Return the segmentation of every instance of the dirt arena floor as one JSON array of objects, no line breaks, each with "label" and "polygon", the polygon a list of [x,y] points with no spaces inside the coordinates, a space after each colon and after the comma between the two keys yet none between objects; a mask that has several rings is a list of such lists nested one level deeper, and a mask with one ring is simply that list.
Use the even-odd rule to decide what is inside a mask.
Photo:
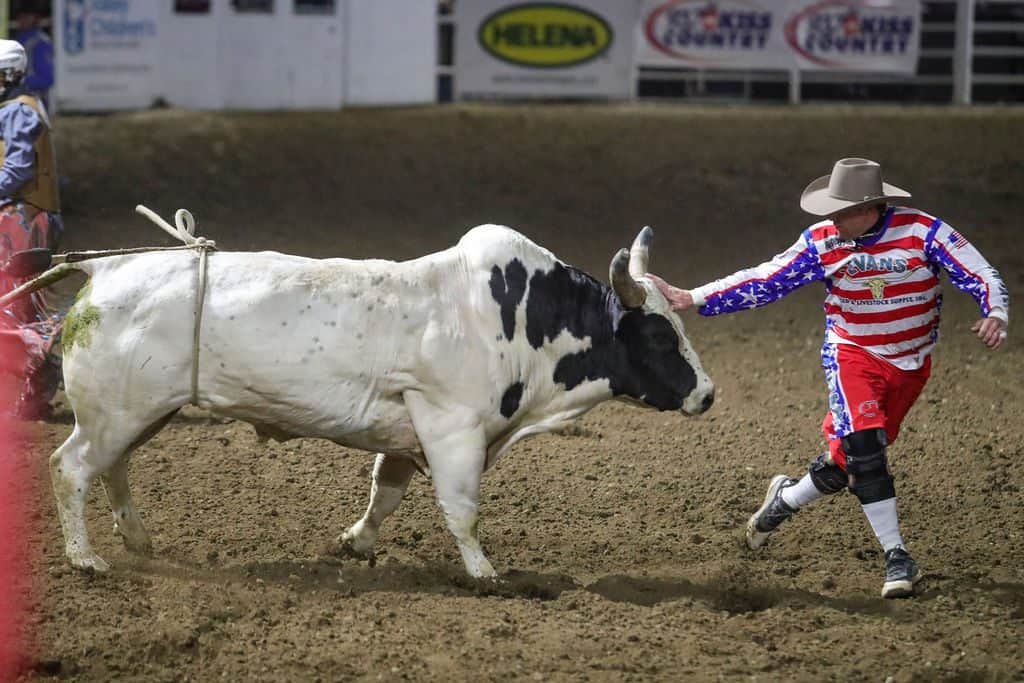
[{"label": "dirt arena floor", "polygon": [[[566,431],[520,443],[484,478],[481,540],[503,581],[468,581],[426,479],[417,476],[403,505],[382,530],[377,565],[321,559],[321,548],[364,512],[373,456],[312,439],[259,445],[252,427],[189,408],[132,457],[134,496],[156,545],[153,558],[135,558],[115,538],[103,490],[96,486],[88,508],[92,541],[114,569],[103,577],[80,573],[67,566],[46,472],[46,457],[72,430],[73,414],[60,404],[52,421],[32,426],[39,440],[29,465],[38,493],[37,646],[28,664],[36,676],[90,681],[589,680],[1024,681],[1024,346],[1018,324],[1005,350],[989,353],[969,332],[978,308],[949,283],[933,378],[891,450],[905,538],[927,577],[916,600],[882,601],[882,554],[852,495],[838,495],[802,512],[756,555],[742,547],[742,527],[774,473],[799,474],[824,445],[818,429],[826,404],[818,353],[824,327],[817,284],[760,311],[716,318],[686,315],[689,336],[719,389],[714,409],[695,420],[608,402]],[[58,119],[59,154],[67,179],[65,249],[171,244],[169,238],[131,211],[140,201],[168,216],[179,206],[193,210],[204,233],[226,250],[281,250],[309,256],[408,258],[448,247],[476,223],[512,225],[567,261],[603,278],[613,253],[647,223],[656,229],[651,268],[678,284],[692,286],[768,258],[792,243],[809,220],[796,205],[802,186],[842,156],[860,155],[884,161],[887,179],[914,192],[916,204],[960,228],[1001,270],[1016,301],[1024,301],[1024,111],[1018,109],[700,108],[649,105],[633,107],[455,107],[314,114],[203,115],[170,111]]]}]

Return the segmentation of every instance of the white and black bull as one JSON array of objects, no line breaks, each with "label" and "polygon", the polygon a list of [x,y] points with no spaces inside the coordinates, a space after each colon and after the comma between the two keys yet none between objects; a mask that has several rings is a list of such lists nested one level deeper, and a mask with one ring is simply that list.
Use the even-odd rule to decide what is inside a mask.
[{"label": "white and black bull", "polygon": [[698,415],[712,404],[714,389],[684,333],[683,324],[645,274],[651,230],[642,231],[630,250],[622,249],[612,261],[610,288],[508,228],[485,224],[470,231],[453,248],[411,261],[312,259],[274,253],[210,253],[197,359],[192,356],[197,306],[198,256],[192,251],[167,251],[105,257],[56,267],[33,282],[39,287],[76,268],[91,277],[68,314],[63,342],[65,389],[76,418],[75,430],[50,458],[51,475],[68,556],[73,566],[103,571],[109,566],[90,546],[83,514],[88,492],[97,476],[104,486],[118,531],[131,551],[150,552],[152,542],[131,499],[127,477],[128,455],[163,427],[181,407],[191,402],[193,363],[198,363],[196,404],[208,410],[253,424],[258,432],[278,438],[316,437],[377,453],[367,513],[337,539],[347,550],[370,557],[382,521],[396,509],[417,469],[431,476],[439,502],[470,576],[494,576],[477,538],[480,476],[512,444],[526,436],[556,429],[607,399],[619,396],[657,408]]}]

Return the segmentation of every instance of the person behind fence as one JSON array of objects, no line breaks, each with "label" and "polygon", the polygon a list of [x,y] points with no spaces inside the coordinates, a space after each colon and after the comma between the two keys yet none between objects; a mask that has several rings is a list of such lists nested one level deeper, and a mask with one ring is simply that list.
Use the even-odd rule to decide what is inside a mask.
[{"label": "person behind fence", "polygon": [[48,110],[50,105],[49,93],[54,83],[54,54],[52,40],[41,27],[42,15],[41,3],[34,0],[24,0],[14,5],[12,14],[16,29],[13,38],[25,48],[27,60],[24,81],[24,85],[27,91],[37,97]]},{"label": "person behind fence", "polygon": [[791,247],[769,261],[688,291],[653,278],[676,311],[698,306],[700,314],[709,316],[755,308],[774,302],[809,282],[825,282],[825,338],[821,354],[830,399],[822,427],[829,450],[815,458],[799,480],[780,474],[772,478],[762,505],[746,523],[746,542],[751,549],[759,549],[782,523],[816,499],[848,489],[856,496],[883,549],[887,569],[881,595],[886,598],[911,596],[921,574],[905,545],[898,522],[894,480],[889,467],[888,449],[896,440],[903,419],[920,394],[931,372],[931,350],[937,342],[941,299],[939,275],[944,270],[954,285],[978,301],[982,317],[971,328],[988,348],[997,349],[1007,337],[1008,292],[999,274],[964,236],[942,220],[915,209],[893,204],[910,198],[910,193],[884,182],[880,165],[864,158],[844,158],[835,163],[831,173],[812,181],[801,194],[801,209],[826,219],[807,228]]},{"label": "person behind fence", "polygon": [[[10,291],[32,274],[12,272],[12,255],[34,248],[55,249],[62,229],[55,157],[46,110],[38,98],[26,92],[24,82],[27,60],[23,45],[11,40],[0,40],[0,135],[2,162],[0,166],[0,294]],[[0,314],[0,334],[6,337],[4,343],[21,343],[25,348],[28,362],[15,412],[26,419],[45,416],[60,379],[59,364],[51,352],[60,330],[60,318],[49,310],[41,291],[6,307]]]}]

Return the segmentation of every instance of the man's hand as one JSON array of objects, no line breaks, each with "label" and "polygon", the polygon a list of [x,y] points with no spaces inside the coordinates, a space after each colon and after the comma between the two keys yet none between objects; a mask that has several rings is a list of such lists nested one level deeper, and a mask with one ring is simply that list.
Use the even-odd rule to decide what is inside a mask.
[{"label": "man's hand", "polygon": [[683,311],[690,308],[695,304],[689,291],[675,287],[670,285],[658,276],[651,273],[646,273],[646,276],[653,282],[669,303],[672,311]]},{"label": "man's hand", "polygon": [[1006,329],[1006,323],[999,318],[989,317],[977,321],[971,328],[978,336],[989,348],[994,350],[1000,347],[1006,338],[1007,334]]}]

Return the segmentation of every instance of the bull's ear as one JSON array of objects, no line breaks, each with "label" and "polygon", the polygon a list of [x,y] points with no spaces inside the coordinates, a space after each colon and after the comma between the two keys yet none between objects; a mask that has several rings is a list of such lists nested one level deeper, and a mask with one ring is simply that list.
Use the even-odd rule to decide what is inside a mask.
[{"label": "bull's ear", "polygon": [[637,278],[641,277],[647,273],[649,269],[649,253],[650,247],[653,237],[653,231],[650,226],[645,226],[638,234],[633,243],[630,249],[629,260],[629,270],[630,274],[633,278]]},{"label": "bull's ear", "polygon": [[609,271],[610,281],[615,294],[626,308],[637,308],[642,307],[646,299],[646,291],[630,274],[630,251],[623,247],[612,260]]}]

